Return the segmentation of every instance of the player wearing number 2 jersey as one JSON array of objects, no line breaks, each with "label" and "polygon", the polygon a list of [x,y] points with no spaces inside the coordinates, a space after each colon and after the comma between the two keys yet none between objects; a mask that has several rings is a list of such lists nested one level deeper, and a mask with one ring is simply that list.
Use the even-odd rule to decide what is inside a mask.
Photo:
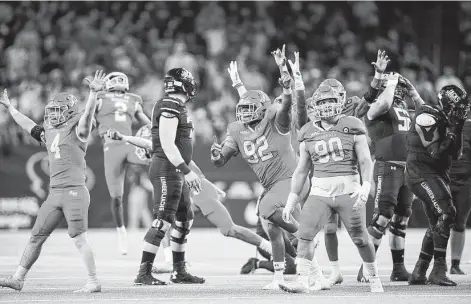
[{"label": "player wearing number 2 jersey", "polygon": [[88,212],[90,201],[89,192],[85,185],[85,172],[86,166],[85,157],[88,139],[92,129],[93,115],[96,105],[97,92],[104,87],[104,74],[97,72],[93,81],[88,80],[91,91],[83,113],[78,113],[78,101],[76,97],[67,93],[58,93],[45,108],[44,126],[40,126],[19,112],[11,105],[6,90],[0,99],[0,103],[7,107],[15,122],[32,136],[37,141],[45,144],[48,152],[50,174],[50,189],[48,197],[39,209],[37,217],[31,232],[31,236],[24,252],[20,263],[14,275],[5,279],[0,279],[0,287],[7,287],[20,291],[23,287],[26,275],[39,256],[43,245],[49,236],[65,217],[68,227],[68,233],[74,242],[84,262],[88,277],[87,284],[76,292],[101,292],[101,286],[96,276],[96,269],[93,251],[87,239],[88,219]]},{"label": "player wearing number 2 jersey", "polygon": [[[292,175],[296,166],[296,157],[291,145],[291,137],[290,132],[291,90],[284,89],[283,100],[281,104],[274,104],[264,92],[256,90],[248,91],[242,95],[240,100],[236,107],[236,116],[238,121],[230,124],[227,131],[227,136],[222,145],[213,145],[211,153],[212,162],[219,167],[223,166],[230,158],[239,154],[244,158],[260,180],[265,189],[265,194],[260,201],[258,208],[259,215],[268,222],[268,230],[272,246],[275,273],[273,282],[265,287],[265,289],[278,289],[278,282],[283,281],[283,276],[285,253],[283,234],[282,228],[291,233],[297,232],[298,227],[297,220],[292,223],[285,223],[282,219],[281,214],[287,197]],[[300,208],[298,204],[294,216],[296,220],[299,216]],[[304,193],[308,191],[307,182],[304,188]]]},{"label": "player wearing number 2 jersey", "polygon": [[[379,292],[383,291],[376,264],[373,244],[369,241],[366,226],[366,211],[365,206],[370,188],[370,177],[372,173],[372,163],[363,124],[359,119],[341,114],[345,101],[345,91],[342,86],[321,84],[312,97],[312,107],[316,117],[321,120],[307,123],[299,132],[300,148],[300,158],[292,180],[291,189],[283,214],[283,219],[289,222],[291,213],[310,171],[313,170],[312,187],[309,197],[303,206],[299,228],[299,240],[297,261],[299,276],[297,281],[289,284],[279,284],[284,291],[299,293],[309,293],[311,280],[318,282],[321,289],[330,289],[330,282],[325,279],[314,255],[313,241],[318,232],[322,229],[334,212],[338,214],[344,224],[359,252],[369,273],[372,292]],[[362,184],[360,184],[360,168]]]},{"label": "player wearing number 2 jersey", "polygon": [[122,200],[124,189],[125,165],[128,163],[133,164],[144,165],[145,161],[141,160],[136,154],[133,146],[127,143],[119,141],[111,141],[108,137],[104,136],[108,130],[115,130],[125,135],[132,135],[132,125],[134,117],[144,124],[150,124],[150,121],[144,113],[141,105],[142,101],[140,96],[127,92],[129,89],[129,83],[126,75],[118,72],[114,72],[107,75],[106,82],[106,92],[100,92],[98,95],[98,102],[96,114],[99,135],[103,138],[104,146],[104,161],[105,177],[111,199],[111,210],[116,224],[118,235],[118,246],[121,254],[127,254],[127,239],[124,221]]},{"label": "player wearing number 2 jersey", "polygon": [[[412,210],[413,194],[406,185],[405,179],[406,143],[406,138],[410,123],[409,112],[405,101],[406,85],[402,77],[395,73],[383,75],[381,92],[376,101],[371,106],[367,113],[365,121],[371,140],[371,149],[376,161],[374,167],[374,178],[376,187],[375,196],[375,211],[373,218],[368,227],[368,231],[375,246],[376,251],[379,247],[382,238],[389,226],[389,235],[391,251],[393,262],[393,269],[390,277],[391,281],[408,281],[409,275],[404,265],[405,232]],[[364,281],[365,279],[360,268],[357,280]]]}]

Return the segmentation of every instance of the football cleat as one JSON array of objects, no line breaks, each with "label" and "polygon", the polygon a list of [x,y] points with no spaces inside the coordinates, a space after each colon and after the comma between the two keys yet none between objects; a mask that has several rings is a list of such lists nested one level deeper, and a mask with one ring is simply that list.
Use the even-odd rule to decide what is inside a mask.
[{"label": "football cleat", "polygon": [[152,276],[151,272],[152,268],[152,263],[148,262],[145,262],[140,265],[139,273],[134,281],[135,286],[136,285],[167,285],[167,283],[156,278]]},{"label": "football cleat", "polygon": [[394,263],[392,272],[390,278],[391,281],[407,282],[409,280],[410,274],[406,269],[403,263]]},{"label": "football cleat", "polygon": [[452,286],[456,286],[457,284],[446,276],[446,262],[444,258],[438,258],[434,260],[434,265],[432,270],[426,283],[428,285]]},{"label": "football cleat", "polygon": [[283,283],[275,280],[270,283],[266,285],[261,289],[264,290],[280,290],[279,284],[281,284]]},{"label": "football cleat", "polygon": [[80,289],[73,291],[73,293],[92,293],[101,292],[101,284],[97,283],[88,283]]},{"label": "football cleat", "polygon": [[465,273],[461,270],[459,265],[452,265],[450,269],[450,274],[459,275],[466,275],[466,273]]},{"label": "football cleat", "polygon": [[357,277],[357,281],[362,283],[366,283],[368,282],[368,278],[364,275],[363,268],[363,264],[362,264],[359,270]]},{"label": "football cleat", "polygon": [[14,276],[10,276],[3,279],[0,279],[0,287],[10,288],[15,290],[17,291],[21,291],[24,285],[24,280],[20,280],[13,277]]},{"label": "football cleat", "polygon": [[118,246],[119,250],[122,255],[127,255],[128,251],[127,240],[127,233],[123,226],[123,230],[117,229],[118,233]]},{"label": "football cleat", "polygon": [[241,269],[240,274],[250,274],[254,273],[257,268],[257,262],[260,261],[256,258],[249,258],[249,260],[243,265]]},{"label": "football cleat", "polygon": [[205,283],[205,279],[203,278],[192,275],[187,272],[186,262],[182,261],[174,264],[174,270],[171,275],[170,280],[172,283],[179,284],[201,284]]},{"label": "football cleat", "polygon": [[343,281],[343,277],[341,272],[340,272],[334,271],[336,272],[332,272],[332,273],[329,277],[329,279],[328,279],[331,285],[341,284]]},{"label": "football cleat", "polygon": [[411,285],[425,285],[427,279],[426,277],[426,273],[428,269],[430,262],[427,261],[420,258],[417,262],[413,271],[409,277],[408,284]]},{"label": "football cleat", "polygon": [[287,283],[283,282],[278,284],[279,288],[280,289],[286,292],[293,293],[309,293],[310,289],[308,285],[308,284],[305,283],[300,281],[293,281],[295,282],[291,282]]}]

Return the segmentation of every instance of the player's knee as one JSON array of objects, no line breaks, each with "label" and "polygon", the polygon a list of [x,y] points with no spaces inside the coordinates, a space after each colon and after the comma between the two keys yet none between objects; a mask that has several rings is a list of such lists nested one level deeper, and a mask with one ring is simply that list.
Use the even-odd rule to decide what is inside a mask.
[{"label": "player's knee", "polygon": [[335,223],[327,223],[324,227],[324,233],[327,234],[336,234],[338,227],[339,226]]},{"label": "player's knee", "polygon": [[464,232],[466,228],[466,227],[464,223],[455,221],[455,222],[452,227],[453,230],[457,232]]},{"label": "player's knee", "polygon": [[361,234],[363,235],[358,235],[352,236],[352,240],[354,244],[358,247],[363,247],[367,245],[368,243],[368,236],[365,234]]},{"label": "player's knee", "polygon": [[111,196],[111,202],[112,208],[118,208],[122,207],[122,195],[117,195],[115,196]]},{"label": "player's knee", "polygon": [[454,217],[451,212],[451,214],[442,214],[438,219],[437,223],[435,227],[434,232],[445,238],[449,238],[450,234],[451,226],[452,226],[454,221]]},{"label": "player's knee", "polygon": [[78,249],[82,248],[84,245],[88,244],[88,239],[87,234],[88,233],[84,232],[72,238],[73,241],[75,245]]},{"label": "player's knee", "polygon": [[50,235],[31,235],[29,242],[31,244],[36,244],[34,245],[42,246],[49,236]]},{"label": "player's knee", "polygon": [[158,219],[153,222],[151,227],[146,234],[144,238],[144,241],[152,245],[159,247],[163,238],[165,237],[166,233],[171,227],[171,223],[165,220]]},{"label": "player's knee", "polygon": [[190,221],[179,222],[181,221],[175,221],[175,226],[170,237],[170,241],[179,244],[183,245],[187,242],[186,237],[190,232],[191,226],[192,226],[193,220],[188,220]]},{"label": "player's knee", "polygon": [[377,239],[381,239],[384,234],[385,234],[390,222],[393,215],[393,212],[389,213],[385,212],[382,212],[378,214],[375,214],[371,222],[368,227],[368,233],[373,237]]},{"label": "player's knee", "polygon": [[389,228],[390,233],[391,233],[396,236],[400,237],[405,238],[407,225],[408,223],[409,217],[401,216],[399,216],[395,214],[391,220],[391,224]]}]

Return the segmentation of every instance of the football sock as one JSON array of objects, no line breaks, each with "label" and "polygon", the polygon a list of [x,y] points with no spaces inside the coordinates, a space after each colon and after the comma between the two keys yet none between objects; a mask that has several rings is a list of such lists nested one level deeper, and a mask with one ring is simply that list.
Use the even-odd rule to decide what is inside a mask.
[{"label": "football sock", "polygon": [[284,280],[283,272],[285,267],[284,262],[273,262],[274,272],[274,280],[279,282],[283,282]]},{"label": "football sock", "polygon": [[15,273],[14,272],[13,278],[20,280],[25,280],[25,278],[29,270],[25,268],[20,265],[19,265]]},{"label": "football sock", "polygon": [[340,273],[340,271],[339,262],[337,261],[330,261],[332,272],[333,273]]},{"label": "football sock", "polygon": [[446,256],[446,249],[436,248],[434,250],[434,256],[433,256],[435,260],[439,258],[444,258],[445,260]]},{"label": "football sock", "polygon": [[178,252],[174,251],[172,252],[173,258],[173,262],[174,264],[185,261],[185,252]]},{"label": "football sock", "polygon": [[80,254],[86,270],[88,278],[87,283],[97,283],[95,259],[93,251],[89,243],[86,234],[81,235],[74,238],[75,244]]},{"label": "football sock", "polygon": [[455,267],[460,265],[460,260],[458,259],[452,259],[451,263],[453,267],[454,265]]},{"label": "football sock", "polygon": [[370,277],[379,276],[377,264],[377,262],[375,261],[371,263],[365,262],[363,263],[364,267],[363,267],[366,274],[368,278]]},{"label": "football sock", "polygon": [[141,264],[147,262],[153,264],[154,261],[156,256],[156,253],[149,252],[144,250],[142,253]]},{"label": "football sock", "polygon": [[171,247],[169,247],[171,246],[167,247],[163,249],[164,257],[166,263],[172,263],[173,261],[173,256]]},{"label": "football sock", "polygon": [[301,258],[298,257],[296,260],[297,262],[299,275],[298,280],[303,283],[309,286],[309,272],[312,266],[312,262],[307,259]]},{"label": "football sock", "polygon": [[265,269],[269,271],[274,272],[274,269],[272,261],[258,261],[256,267],[257,268]]},{"label": "football sock", "polygon": [[451,254],[451,258],[453,259],[460,260],[461,258],[465,243],[465,234],[464,230],[463,232],[452,230],[451,233],[450,240]]},{"label": "football sock", "polygon": [[404,249],[399,250],[395,250],[391,249],[391,251],[393,262],[394,263],[396,264],[401,263],[403,264],[404,262]]}]

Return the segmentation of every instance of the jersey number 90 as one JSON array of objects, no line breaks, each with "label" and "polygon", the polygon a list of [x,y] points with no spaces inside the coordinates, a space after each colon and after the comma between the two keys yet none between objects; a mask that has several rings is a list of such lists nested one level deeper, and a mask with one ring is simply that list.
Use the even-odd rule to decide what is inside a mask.
[{"label": "jersey number 90", "polygon": [[314,148],[315,152],[318,156],[318,163],[326,163],[330,161],[331,158],[334,161],[342,161],[344,158],[344,153],[341,140],[338,137],[334,137],[327,140],[316,141]]},{"label": "jersey number 90", "polygon": [[244,141],[243,145],[245,154],[248,158],[247,159],[248,163],[252,164],[256,164],[260,161],[266,161],[270,159],[274,156],[272,152],[265,152],[268,148],[268,141],[264,135],[255,140],[255,142],[251,141]]}]

